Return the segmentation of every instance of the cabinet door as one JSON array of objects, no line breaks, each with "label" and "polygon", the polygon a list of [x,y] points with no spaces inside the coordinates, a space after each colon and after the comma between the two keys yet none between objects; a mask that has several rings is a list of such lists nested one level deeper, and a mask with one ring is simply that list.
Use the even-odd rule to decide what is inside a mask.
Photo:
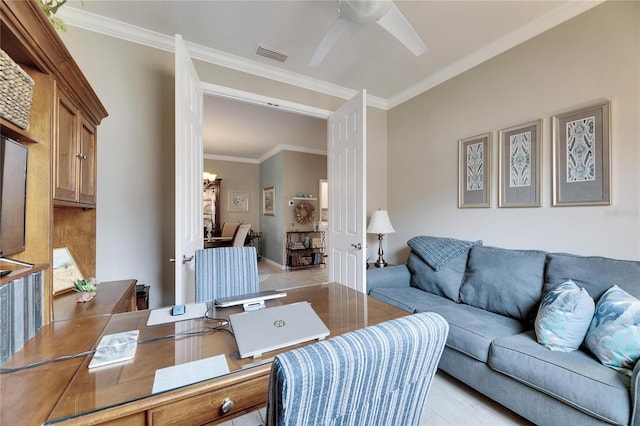
[{"label": "cabinet door", "polygon": [[77,150],[78,142],[78,132],[80,115],[78,109],[65,94],[58,90],[56,93],[55,103],[54,128],[54,167],[53,169],[54,199],[64,201],[76,201],[78,154]]},{"label": "cabinet door", "polygon": [[80,137],[79,162],[79,169],[80,173],[79,180],[79,202],[85,204],[95,205],[96,201],[96,128],[85,119],[82,119],[82,125]]}]

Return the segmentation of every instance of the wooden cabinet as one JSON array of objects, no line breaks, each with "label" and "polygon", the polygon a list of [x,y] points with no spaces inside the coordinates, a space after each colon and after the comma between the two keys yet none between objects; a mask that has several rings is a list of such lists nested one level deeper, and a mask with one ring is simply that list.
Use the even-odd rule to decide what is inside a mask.
[{"label": "wooden cabinet", "polygon": [[84,207],[95,207],[96,135],[96,126],[83,117],[79,107],[58,87],[56,91],[54,110],[54,150],[53,155],[54,199],[59,205],[69,205],[78,204]]},{"label": "wooden cabinet", "polygon": [[[107,112],[70,53],[40,7],[38,0],[11,1],[0,0],[0,47],[35,80],[28,132],[0,119],[2,133],[28,145],[29,152],[27,186],[26,249],[12,257],[27,263],[52,265],[53,247],[68,247],[74,256],[83,275],[95,277],[96,199],[96,160],[97,128]],[[44,271],[43,311],[45,324],[51,321],[53,304],[53,271],[49,268]]]}]

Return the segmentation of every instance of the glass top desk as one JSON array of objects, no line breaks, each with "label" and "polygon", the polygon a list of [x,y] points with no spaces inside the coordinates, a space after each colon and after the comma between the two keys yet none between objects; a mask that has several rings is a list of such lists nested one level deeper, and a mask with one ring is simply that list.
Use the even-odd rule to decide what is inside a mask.
[{"label": "glass top desk", "polygon": [[[294,346],[267,353],[257,359],[240,359],[234,337],[227,332],[217,331],[206,333],[139,343],[133,360],[106,367],[88,370],[91,355],[84,358],[75,374],[48,416],[46,423],[50,424],[125,421],[129,424],[162,424],[178,421],[183,424],[197,424],[225,420],[264,407],[266,403],[267,388],[272,359],[276,354],[298,347]],[[330,283],[287,290],[287,297],[267,302],[267,306],[304,301],[308,301],[329,329],[330,337],[388,320],[405,316],[407,312],[338,284]],[[155,372],[159,369],[214,356],[223,354],[230,370],[229,374],[159,393],[152,394]],[[136,329],[140,330],[139,341],[180,333],[201,330],[207,323],[203,318],[147,327],[146,324],[150,310],[112,315],[93,347],[103,335]],[[239,312],[241,308],[219,308],[213,315],[217,318],[228,318],[229,314]]]}]

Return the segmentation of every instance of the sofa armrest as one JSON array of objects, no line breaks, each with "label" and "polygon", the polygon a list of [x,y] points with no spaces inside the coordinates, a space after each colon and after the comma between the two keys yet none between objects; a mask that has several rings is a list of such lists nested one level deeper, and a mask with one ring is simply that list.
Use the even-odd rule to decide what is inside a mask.
[{"label": "sofa armrest", "polygon": [[631,418],[630,424],[633,426],[640,426],[640,361],[637,361],[632,374],[630,386],[631,410]]},{"label": "sofa armrest", "polygon": [[382,268],[371,268],[366,271],[366,278],[367,294],[371,289],[378,288],[405,288],[410,286],[411,275],[407,267],[407,265],[399,265]]}]

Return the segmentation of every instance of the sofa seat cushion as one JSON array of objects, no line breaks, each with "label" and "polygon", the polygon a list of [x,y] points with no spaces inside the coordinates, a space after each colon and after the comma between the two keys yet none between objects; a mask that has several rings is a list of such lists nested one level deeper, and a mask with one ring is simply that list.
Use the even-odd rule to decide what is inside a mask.
[{"label": "sofa seat cushion", "polygon": [[417,307],[417,312],[436,312],[446,319],[449,324],[449,335],[447,341],[447,347],[454,349],[482,362],[487,362],[491,342],[495,339],[520,333],[526,329],[523,323],[517,320],[467,305],[452,303],[427,306],[421,306]]},{"label": "sofa seat cushion", "polygon": [[413,287],[396,288],[394,287],[382,287],[378,288],[374,288],[369,291],[369,295],[411,313],[415,312],[416,301],[428,294],[428,293]]},{"label": "sofa seat cushion", "polygon": [[466,272],[460,291],[460,301],[473,306],[521,320],[532,319],[535,315],[535,309],[542,295],[545,260],[545,252],[533,250],[514,250],[489,247],[473,247],[469,253]]},{"label": "sofa seat cushion", "polygon": [[536,338],[533,330],[516,335],[497,339],[491,345],[488,362],[491,368],[558,399],[575,408],[605,421],[621,424],[629,424],[630,402],[630,377],[604,366],[589,354],[583,351],[565,352],[551,351],[536,342]]},{"label": "sofa seat cushion", "polygon": [[525,326],[520,321],[467,305],[456,303],[448,299],[409,286],[403,289],[393,288],[375,288],[370,291],[370,295],[412,313],[419,312],[436,312],[445,318],[449,324],[449,334],[447,340],[447,347],[454,349],[482,362],[487,362],[490,344],[496,338],[517,334],[525,331]]}]

